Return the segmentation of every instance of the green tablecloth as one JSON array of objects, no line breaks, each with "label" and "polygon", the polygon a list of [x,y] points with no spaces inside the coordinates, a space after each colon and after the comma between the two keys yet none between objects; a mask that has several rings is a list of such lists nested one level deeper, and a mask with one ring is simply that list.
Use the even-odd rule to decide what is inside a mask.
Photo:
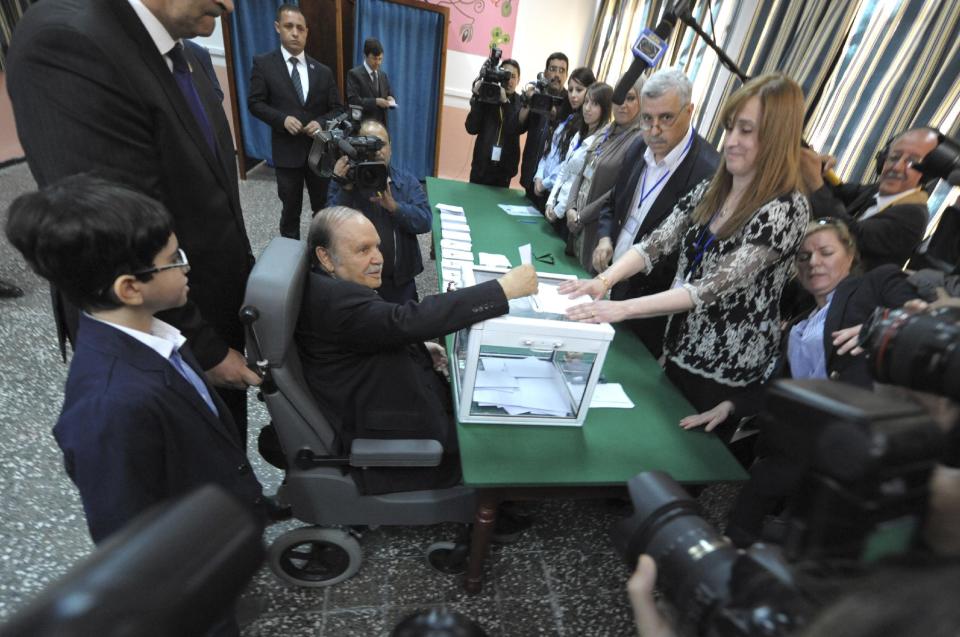
[{"label": "green tablecloth", "polygon": [[[621,484],[642,470],[663,469],[680,482],[708,482],[746,479],[746,473],[715,436],[698,431],[684,431],[677,425],[681,417],[693,413],[693,409],[666,378],[656,361],[628,329],[616,326],[616,333],[605,362],[603,372],[606,381],[620,383],[635,405],[635,409],[591,409],[583,427],[512,425],[458,424],[458,432],[465,484],[480,487],[505,486],[596,486]],[[538,271],[585,275],[576,260],[563,254],[563,244],[542,217],[509,217],[497,204],[528,205],[522,192],[428,177],[427,188],[431,206],[441,203],[463,206],[470,225],[473,253],[486,252],[505,254],[515,266],[519,264],[518,246],[531,242],[534,255],[552,254],[554,265],[534,261]],[[434,241],[438,256],[440,233],[439,214],[434,206]]]}]

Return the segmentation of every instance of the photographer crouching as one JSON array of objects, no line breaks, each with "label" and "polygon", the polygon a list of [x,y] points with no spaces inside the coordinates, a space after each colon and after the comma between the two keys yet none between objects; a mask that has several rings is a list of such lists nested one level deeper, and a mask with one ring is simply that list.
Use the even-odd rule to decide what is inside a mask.
[{"label": "photographer crouching", "polygon": [[510,181],[517,172],[520,158],[519,129],[514,115],[519,108],[519,97],[515,91],[520,76],[520,65],[513,59],[500,60],[502,54],[499,48],[492,47],[490,56],[484,63],[479,75],[472,88],[473,94],[470,101],[470,110],[465,121],[465,130],[472,135],[476,135],[470,177],[471,183],[501,187],[509,187]]},{"label": "photographer crouching", "polygon": [[380,250],[383,255],[382,283],[378,291],[383,299],[396,303],[417,299],[415,276],[424,270],[417,235],[431,231],[432,217],[427,197],[420,183],[413,174],[391,165],[391,147],[389,134],[384,126],[375,120],[364,120],[360,126],[359,133],[362,138],[378,138],[383,144],[373,155],[372,159],[386,166],[386,183],[376,184],[374,179],[367,179],[365,173],[374,174],[370,162],[358,163],[345,154],[339,157],[333,167],[334,182],[331,186],[327,206],[341,205],[360,210],[373,223],[381,240]]}]

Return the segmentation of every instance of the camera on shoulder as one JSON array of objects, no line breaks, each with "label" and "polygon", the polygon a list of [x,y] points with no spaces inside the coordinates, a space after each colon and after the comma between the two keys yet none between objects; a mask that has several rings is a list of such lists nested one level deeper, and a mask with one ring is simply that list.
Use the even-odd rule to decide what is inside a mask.
[{"label": "camera on shoulder", "polygon": [[[372,192],[386,190],[388,171],[385,163],[377,158],[377,153],[385,144],[379,137],[354,135],[359,128],[360,110],[352,107],[349,112],[344,113],[332,120],[328,120],[314,136],[314,141],[308,156],[308,166],[315,174],[327,179],[331,178],[351,184],[359,190]],[[333,169],[338,159],[343,156],[348,156],[348,171],[345,177],[341,179],[334,174]]]},{"label": "camera on shoulder", "polygon": [[502,50],[492,45],[490,56],[484,61],[479,78],[481,81],[478,89],[477,100],[482,103],[497,105],[501,102],[501,89],[507,89],[512,74],[508,69],[500,68]]}]

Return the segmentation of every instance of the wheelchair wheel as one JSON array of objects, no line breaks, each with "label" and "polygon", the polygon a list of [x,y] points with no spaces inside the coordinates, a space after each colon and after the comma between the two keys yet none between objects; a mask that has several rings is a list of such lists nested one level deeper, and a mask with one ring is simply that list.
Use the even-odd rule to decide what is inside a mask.
[{"label": "wheelchair wheel", "polygon": [[362,557],[360,545],[355,538],[345,531],[318,527],[303,527],[286,533],[275,540],[269,548],[268,560],[271,570],[284,581],[303,587],[322,587],[336,584],[353,576],[359,569]]}]

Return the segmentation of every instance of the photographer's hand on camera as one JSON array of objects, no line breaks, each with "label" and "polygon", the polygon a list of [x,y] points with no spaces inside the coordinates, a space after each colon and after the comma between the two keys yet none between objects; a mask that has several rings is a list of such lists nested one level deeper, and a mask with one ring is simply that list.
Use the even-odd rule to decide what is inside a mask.
[{"label": "photographer's hand on camera", "polygon": [[348,191],[353,189],[353,185],[346,180],[349,169],[349,159],[345,154],[337,159],[333,168],[333,176],[341,185],[343,189]]},{"label": "photographer's hand on camera", "polygon": [[379,205],[392,214],[396,212],[398,207],[397,203],[393,197],[390,189],[390,185],[388,184],[386,189],[369,198],[370,201]]},{"label": "photographer's hand on camera", "polygon": [[656,564],[650,556],[644,554],[639,557],[637,567],[627,584],[627,591],[633,611],[638,634],[642,637],[677,637],[670,622],[659,609],[653,596],[653,590],[657,575],[657,569]]},{"label": "photographer's hand on camera", "polygon": [[832,332],[832,343],[837,349],[837,354],[842,355],[849,354],[855,356],[863,353],[863,349],[858,345],[862,324],[857,325]]},{"label": "photographer's hand on camera", "polygon": [[288,133],[292,135],[296,135],[300,133],[303,129],[303,125],[301,121],[295,117],[291,116],[287,116],[284,120],[284,127]]}]

